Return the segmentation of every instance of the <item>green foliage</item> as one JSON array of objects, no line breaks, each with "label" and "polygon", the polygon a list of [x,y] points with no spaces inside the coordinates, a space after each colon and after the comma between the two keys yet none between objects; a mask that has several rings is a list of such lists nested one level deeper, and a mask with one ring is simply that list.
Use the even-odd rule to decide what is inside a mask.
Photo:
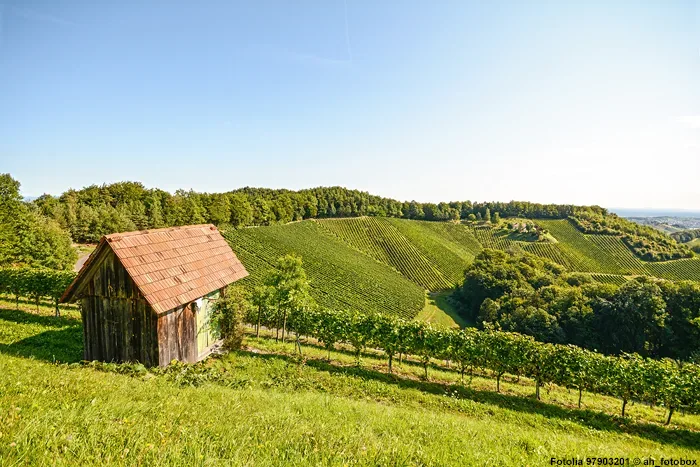
[{"label": "green foliage", "polygon": [[[478,331],[474,329],[458,330],[435,329],[428,324],[375,314],[366,314],[353,311],[332,311],[319,309],[303,311],[305,319],[289,320],[289,329],[300,335],[317,338],[329,350],[339,343],[352,345],[358,365],[363,351],[369,347],[383,350],[389,360],[389,366],[396,353],[417,356],[424,368],[424,378],[428,378],[428,364],[436,358],[457,362],[462,376],[468,369],[470,374],[476,369],[494,371],[499,391],[501,377],[506,373],[530,377],[536,382],[536,397],[540,399],[540,388],[547,384],[555,384],[580,390],[579,397],[584,390],[619,397],[623,402],[623,411],[628,401],[642,401],[655,404],[663,402],[670,411],[680,408],[691,411],[700,410],[700,399],[696,397],[700,389],[700,366],[688,363],[679,366],[667,360],[660,361],[629,354],[621,356],[606,356],[570,345],[560,345],[539,342],[528,336],[489,329]],[[302,327],[296,328],[298,322]]]},{"label": "green foliage", "polygon": [[147,189],[139,182],[120,182],[100,186],[94,185],[78,190],[68,190],[57,198],[46,195],[35,202],[45,216],[54,218],[80,242],[95,241],[104,234],[137,228],[152,228],[206,222],[237,227],[253,225],[268,225],[312,218],[371,216],[440,221],[467,219],[475,215],[481,216],[487,212],[509,217],[564,218],[574,212],[574,207],[566,205],[547,205],[523,202],[497,203],[473,203],[469,201],[432,203],[406,202],[375,196],[365,192],[338,187],[321,187],[297,191],[256,188],[245,188],[225,193],[201,193],[179,190],[172,194],[156,189]]},{"label": "green foliage", "polygon": [[[292,255],[286,255],[279,258],[275,269],[270,272],[264,281],[272,293],[271,299],[276,309],[277,315],[281,320],[281,326],[276,326],[282,328],[282,339],[284,340],[287,327],[287,321],[290,316],[298,315],[304,310],[311,307],[313,302],[309,292],[309,282],[302,266],[302,258]],[[304,322],[297,320],[297,326]]]},{"label": "green foliage", "polygon": [[543,220],[538,222],[550,231],[558,241],[557,245],[561,250],[567,262],[566,266],[572,270],[583,272],[615,274],[648,274],[644,264],[625,246],[619,238],[603,235],[585,235],[568,220]]},{"label": "green foliage", "polygon": [[[538,219],[537,223],[528,220],[518,235],[533,235],[536,241],[522,241],[518,238],[502,238],[485,224],[474,232],[481,243],[440,245],[441,240],[411,241],[421,254],[436,247],[446,253],[427,258],[427,263],[409,250],[394,250],[391,238],[386,247],[387,258],[379,258],[422,286],[434,290],[454,284],[470,255],[484,247],[506,249],[515,245],[527,251],[550,259],[572,270],[594,273],[655,275],[672,279],[700,279],[700,260],[688,259],[692,253],[662,233],[626,221],[596,206],[547,205],[514,201],[507,203],[473,203],[469,201],[444,203],[401,202],[339,187],[322,187],[298,191],[245,188],[226,193],[201,193],[179,190],[173,194],[157,189],[146,189],[141,183],[122,182],[109,185],[91,186],[78,190],[69,190],[56,199],[46,194],[32,203],[41,215],[54,220],[78,242],[96,242],[102,235],[120,231],[209,222],[225,227],[265,226],[306,219],[368,216],[433,221],[451,221],[461,219],[483,219],[487,212],[497,226],[500,218]],[[580,233],[570,222],[585,223],[584,230],[603,238],[603,242],[615,240],[613,259],[608,259],[607,246],[598,247],[596,237],[576,245],[558,237],[560,244],[549,244],[546,225],[554,220],[567,224]],[[13,194],[16,183],[8,174],[4,192]],[[686,257],[676,265],[658,261]],[[12,230],[0,230],[0,240]],[[23,204],[14,197],[9,205]],[[0,248],[0,265],[4,259]],[[656,261],[651,263],[638,258]]]},{"label": "green foliage", "polygon": [[386,219],[396,230],[416,247],[419,251],[444,278],[450,288],[462,281],[464,271],[478,253],[483,249],[468,227],[460,224],[445,222],[409,221],[398,219]]},{"label": "green foliage", "polygon": [[57,315],[59,314],[58,301],[65,290],[75,277],[75,273],[71,271],[63,271],[45,268],[24,268],[5,267],[0,269],[0,292],[8,293],[14,295],[18,301],[20,297],[25,297],[33,299],[37,301],[43,297],[51,299],[55,304],[55,310]]},{"label": "green foliage", "polygon": [[312,317],[311,321],[314,327],[304,335],[314,335],[324,346],[329,352],[329,360],[330,358],[330,351],[334,345],[342,340],[343,336],[343,331],[346,325],[345,321],[346,314],[331,310],[319,309],[306,311]]},{"label": "green foliage", "polygon": [[274,299],[275,291],[273,287],[265,285],[253,287],[250,299],[251,307],[249,308],[248,321],[255,324],[256,330],[256,335],[259,335],[261,326],[273,327],[277,320],[277,311],[274,305]]},{"label": "green foliage", "polygon": [[[487,324],[485,332],[436,329],[424,322],[408,321],[380,314],[316,309],[310,305],[306,275],[300,258],[290,255],[279,258],[276,269],[266,278],[266,286],[256,288],[253,303],[259,308],[257,313],[245,313],[246,303],[242,297],[231,296],[226,307],[217,305],[219,326],[225,331],[226,316],[237,316],[236,327],[244,319],[259,328],[262,321],[282,330],[296,333],[296,342],[301,353],[300,336],[316,337],[330,351],[337,342],[352,345],[358,366],[363,351],[370,346],[383,350],[389,360],[389,373],[395,353],[412,354],[419,358],[424,368],[424,377],[428,379],[428,366],[433,358],[458,361],[463,378],[465,370],[477,367],[493,370],[499,391],[502,374],[508,373],[528,376],[536,382],[536,398],[540,399],[540,387],[552,383],[579,389],[579,406],[583,389],[622,398],[622,417],[628,400],[642,400],[652,403],[668,400],[669,420],[677,404],[695,411],[698,402],[689,399],[676,388],[688,380],[683,376],[673,376],[679,369],[657,361],[642,358],[638,354],[608,357],[576,347],[539,342],[526,335],[497,331]],[[621,349],[656,353],[660,350],[662,329],[667,320],[663,295],[666,290],[653,281],[645,278],[628,282],[616,291],[613,286],[596,284],[568,274],[557,264],[526,254],[508,254],[495,250],[483,250],[467,273],[461,296],[480,304],[481,317],[493,318],[505,327],[520,327],[540,337],[557,324],[557,318],[532,304],[551,303],[569,330],[571,320],[581,317],[568,308],[586,309],[586,300],[592,298],[602,303],[602,322],[613,335],[603,337],[607,341],[620,343]],[[686,393],[695,394],[700,381],[694,381]],[[262,309],[273,311],[274,317],[262,319]],[[606,315],[619,321],[613,325],[606,321]],[[700,287],[683,292],[700,292]],[[512,309],[511,313],[503,314],[503,309]],[[694,365],[688,363],[683,366],[693,369]],[[522,323],[512,324],[520,318]]]},{"label": "green foliage", "polygon": [[556,264],[523,252],[508,253],[488,249],[480,253],[466,272],[464,282],[457,294],[467,318],[476,321],[479,326],[490,324],[505,330],[530,335],[541,341],[557,343],[570,343],[607,353],[634,352],[644,355],[687,359],[699,351],[700,323],[700,283],[674,283],[641,276],[617,285],[617,281],[594,282],[590,276],[579,273],[572,274]]},{"label": "green foliage", "polygon": [[45,267],[64,270],[71,269],[77,259],[77,254],[73,248],[70,236],[59,226],[57,222],[42,215],[40,211],[35,207],[22,202],[19,193],[20,184],[8,174],[0,174],[0,267],[9,265],[20,266]]},{"label": "green foliage", "polygon": [[251,305],[245,292],[242,288],[234,286],[228,286],[222,297],[215,302],[211,318],[211,326],[218,331],[218,333],[223,340],[224,347],[230,349],[241,349],[245,333],[244,325]]},{"label": "green foliage", "polygon": [[473,259],[475,252],[480,251],[480,246],[465,226],[448,223],[441,223],[365,217],[362,218],[323,220],[319,222],[324,229],[366,254],[392,267],[416,283],[429,290],[439,290],[450,288],[461,279],[464,270]]},{"label": "green foliage", "polygon": [[[618,275],[649,275],[674,280],[693,280],[700,281],[700,259],[694,258],[660,262],[643,261],[632,252],[619,236],[597,234],[587,235],[576,228],[570,220],[557,220],[541,219],[536,222],[543,230],[551,233],[558,242],[554,243],[517,241],[503,230],[480,226],[473,229],[475,235],[484,247],[505,250],[515,247],[551,260],[573,271],[597,274]],[[624,278],[620,277],[608,280],[620,284],[624,282]]]},{"label": "green foliage", "polygon": [[670,237],[677,241],[679,243],[687,243],[691,242],[695,239],[700,238],[700,229],[690,229],[671,233]]}]

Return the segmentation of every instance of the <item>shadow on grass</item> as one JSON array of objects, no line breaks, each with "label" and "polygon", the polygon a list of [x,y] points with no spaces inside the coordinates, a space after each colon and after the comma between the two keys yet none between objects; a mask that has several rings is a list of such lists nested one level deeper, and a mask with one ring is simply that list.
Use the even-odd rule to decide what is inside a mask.
[{"label": "shadow on grass", "polygon": [[62,328],[68,326],[77,326],[81,325],[81,320],[71,316],[63,316],[57,317],[44,314],[39,314],[26,310],[17,310],[4,307],[0,307],[0,321],[8,321],[20,324],[35,324],[46,327],[55,328]]},{"label": "shadow on grass", "polygon": [[[19,299],[13,295],[0,293],[0,301],[5,302],[2,306],[3,309],[17,309],[18,305],[22,306],[33,311],[36,311],[36,301],[37,300],[25,297],[19,297]],[[51,310],[55,310],[55,304],[53,300],[49,300],[44,297],[40,297],[39,302],[39,307],[47,308]],[[77,304],[69,304],[60,304],[60,311],[71,310],[78,310]]]},{"label": "shadow on grass", "polygon": [[10,344],[0,344],[0,353],[4,354],[53,362],[72,363],[81,361],[83,357],[82,330],[80,326],[72,326],[58,330],[49,330],[41,333]]},{"label": "shadow on grass", "polygon": [[443,312],[449,317],[461,328],[474,326],[474,323],[468,320],[457,311],[456,307],[452,302],[452,298],[453,290],[445,290],[447,291],[435,292],[429,292],[427,299],[430,304],[434,306]]},{"label": "shadow on grass", "polygon": [[53,362],[71,363],[81,361],[83,354],[83,334],[81,320],[70,317],[57,317],[35,314],[22,310],[0,308],[0,326],[12,326],[6,323],[11,323],[31,325],[37,325],[48,329],[36,334],[8,344],[0,344],[0,353],[4,354]]},{"label": "shadow on grass", "polygon": [[[649,423],[642,423],[597,411],[565,408],[537,400],[533,397],[517,396],[482,390],[478,390],[457,384],[452,384],[415,380],[381,372],[368,368],[337,365],[322,359],[309,358],[305,360],[305,365],[321,371],[377,381],[407,389],[413,389],[436,395],[446,395],[515,411],[543,415],[541,416],[566,420],[597,430],[634,435],[658,442],[696,450],[700,450],[700,433],[684,429],[672,429]],[[299,363],[298,357],[276,354],[262,354],[245,351],[238,351],[242,354],[265,359],[281,359],[291,363]]]}]

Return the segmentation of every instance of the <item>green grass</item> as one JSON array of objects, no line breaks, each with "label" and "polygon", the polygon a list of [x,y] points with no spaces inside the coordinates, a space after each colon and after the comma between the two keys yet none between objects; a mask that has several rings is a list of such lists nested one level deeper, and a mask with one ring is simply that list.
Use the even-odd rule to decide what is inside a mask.
[{"label": "green grass", "polygon": [[451,291],[445,291],[441,292],[433,292],[428,294],[425,307],[419,313],[416,317],[417,320],[421,320],[438,326],[450,328],[461,328],[474,324],[468,322],[459,314],[450,300]]},{"label": "green grass", "polygon": [[84,255],[88,255],[94,251],[97,246],[97,244],[73,244],[73,246],[78,254],[79,258],[80,257]]},{"label": "green grass", "polygon": [[[53,319],[48,305],[37,314],[28,306],[16,312],[9,301],[0,304],[0,465],[385,465],[549,465],[550,457],[599,456],[700,458],[700,416],[677,414],[672,428],[661,427],[664,410],[633,403],[625,420],[610,414],[619,410],[619,400],[584,393],[584,410],[575,409],[576,393],[552,386],[543,391],[543,401],[535,401],[532,381],[504,378],[501,394],[495,393],[495,380],[479,374],[463,387],[455,371],[438,365],[430,368],[430,381],[421,379],[422,367],[415,361],[396,362],[394,376],[387,375],[385,358],[368,351],[357,368],[352,353],[340,348],[331,353],[331,363],[326,361],[326,351],[309,343],[303,345],[304,360],[294,356],[293,344],[248,336],[246,350],[211,359],[204,364],[164,374],[140,371],[132,375],[101,371],[93,366],[54,364],[50,356],[58,354],[73,362],[81,357],[79,313],[66,309],[64,319]],[[186,369],[218,375],[212,380],[184,380],[177,376]],[[27,342],[43,342],[53,332],[67,331],[37,350]]]}]

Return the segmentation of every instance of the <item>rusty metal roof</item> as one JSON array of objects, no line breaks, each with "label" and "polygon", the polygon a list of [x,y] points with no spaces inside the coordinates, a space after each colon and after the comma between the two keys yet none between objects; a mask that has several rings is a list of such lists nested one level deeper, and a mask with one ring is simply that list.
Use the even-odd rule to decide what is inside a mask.
[{"label": "rusty metal roof", "polygon": [[183,305],[247,276],[247,272],[230,247],[214,225],[207,224],[111,234],[102,238],[99,246],[61,298],[68,299],[74,287],[90,267],[92,258],[97,256],[97,251],[107,245],[112,249],[144,297],[157,313],[163,313],[179,306]]}]

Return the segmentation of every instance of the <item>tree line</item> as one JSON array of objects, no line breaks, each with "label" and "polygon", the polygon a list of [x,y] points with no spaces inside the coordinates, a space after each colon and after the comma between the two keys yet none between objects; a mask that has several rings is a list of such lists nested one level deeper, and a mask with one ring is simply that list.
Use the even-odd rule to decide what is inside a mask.
[{"label": "tree line", "polygon": [[600,207],[532,203],[519,201],[503,202],[483,202],[461,201],[434,203],[395,200],[341,187],[320,187],[295,191],[283,189],[243,188],[224,193],[203,193],[179,190],[172,194],[156,188],[148,189],[138,182],[124,182],[90,186],[77,190],[71,189],[58,196],[45,194],[29,203],[22,202],[19,193],[19,183],[8,174],[3,174],[0,183],[0,239],[8,238],[7,248],[0,246],[0,264],[25,264],[63,269],[68,268],[75,260],[69,241],[84,243],[96,242],[104,235],[118,232],[206,223],[227,227],[264,226],[313,218],[379,216],[432,221],[478,221],[499,223],[502,217],[562,219],[569,218],[581,230],[587,233],[620,235],[629,248],[642,259],[653,261],[692,257],[692,251],[665,234],[650,227],[638,225],[617,216]]},{"label": "tree line", "polygon": [[482,328],[487,324],[503,330],[526,334],[545,342],[571,344],[609,354],[634,353],[656,358],[663,357],[686,360],[700,360],[700,282],[674,282],[646,277],[637,277],[620,286],[595,282],[589,275],[568,272],[564,267],[545,259],[520,251],[487,250],[480,253],[465,272],[465,280],[455,294],[463,315]]},{"label": "tree line", "polygon": [[670,234],[673,239],[680,243],[687,243],[697,238],[700,238],[700,229],[688,229],[690,230],[685,230],[678,232],[674,232]]},{"label": "tree line", "polygon": [[490,218],[490,213],[498,212],[501,217],[566,218],[581,209],[590,210],[605,216],[607,210],[597,207],[585,207],[512,201],[507,203],[495,202],[480,203],[468,201],[425,203],[414,201],[401,201],[373,195],[366,192],[339,187],[321,187],[296,191],[283,189],[243,188],[224,193],[200,193],[193,191],[179,190],[172,194],[156,188],[148,189],[138,182],[121,182],[99,186],[94,185],[78,190],[71,189],[56,197],[45,194],[32,202],[44,216],[57,221],[78,242],[97,242],[102,235],[123,231],[203,223],[237,227],[262,226],[314,218],[378,216],[435,221],[478,219]]},{"label": "tree line", "polygon": [[536,382],[535,395],[539,400],[541,386],[552,383],[579,391],[579,408],[584,391],[614,396],[622,400],[621,413],[624,418],[627,402],[638,401],[664,405],[668,411],[666,423],[670,423],[673,413],[680,408],[695,411],[700,409],[700,366],[690,363],[679,363],[669,359],[657,360],[633,354],[608,356],[575,346],[538,342],[531,336],[495,330],[491,327],[481,330],[470,328],[459,330],[436,328],[425,322],[409,321],[392,316],[343,310],[329,310],[315,306],[308,295],[308,285],[300,258],[288,256],[279,259],[278,269],[267,278],[265,285],[259,287],[248,297],[239,286],[228,287],[227,298],[216,304],[216,322],[226,322],[224,337],[228,338],[235,329],[236,343],[240,345],[243,332],[234,323],[252,325],[258,332],[262,326],[272,329],[278,339],[287,340],[291,335],[299,353],[303,353],[303,337],[311,337],[319,341],[330,353],[339,344],[346,344],[354,349],[358,365],[365,349],[379,349],[386,355],[389,374],[393,371],[394,359],[401,356],[413,356],[422,363],[427,380],[429,365],[435,360],[455,362],[464,384],[465,374],[471,377],[477,371],[490,371],[496,379],[496,390],[500,392],[500,382],[504,374],[530,377]]},{"label": "tree line", "polygon": [[[700,238],[700,229],[691,229],[678,232],[671,233],[670,235],[673,239],[682,244],[685,243],[689,243],[698,238]],[[700,243],[696,242],[688,247],[696,254],[700,254]]]}]

